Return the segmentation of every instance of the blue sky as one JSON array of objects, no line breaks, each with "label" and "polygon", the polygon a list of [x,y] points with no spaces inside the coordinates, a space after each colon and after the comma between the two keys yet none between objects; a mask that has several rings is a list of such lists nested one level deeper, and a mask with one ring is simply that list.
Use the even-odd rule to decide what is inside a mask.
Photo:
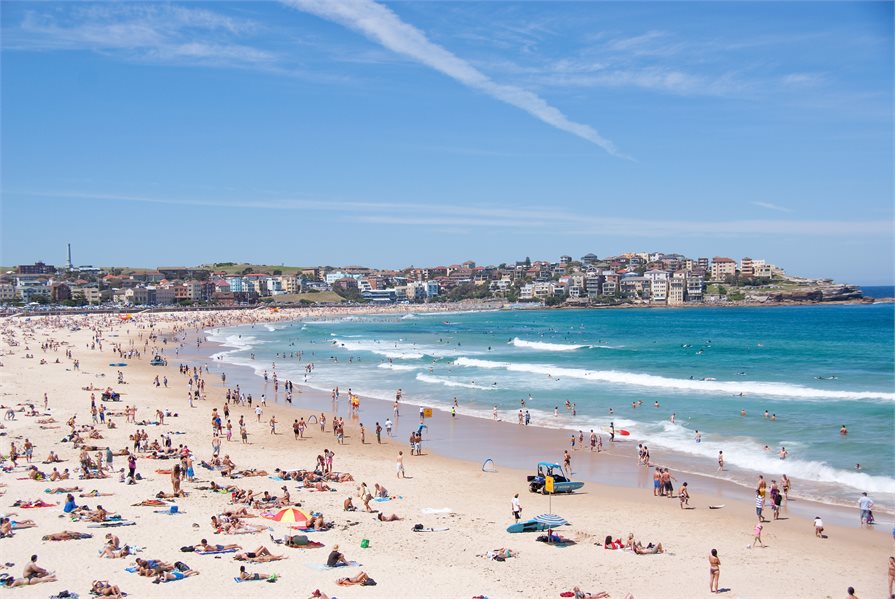
[{"label": "blue sky", "polygon": [[475,259],[481,263],[640,251],[764,258],[794,273],[866,284],[893,282],[893,5],[889,3],[507,3],[391,3],[290,0],[280,3],[2,3],[2,264],[64,260],[65,242],[72,242],[76,263],[150,265],[232,261],[298,264],[432,265]]}]

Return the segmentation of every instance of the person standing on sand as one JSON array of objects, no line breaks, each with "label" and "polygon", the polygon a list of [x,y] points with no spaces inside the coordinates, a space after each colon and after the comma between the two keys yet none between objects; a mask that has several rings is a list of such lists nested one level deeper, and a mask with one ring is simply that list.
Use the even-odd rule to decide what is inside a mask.
[{"label": "person standing on sand", "polygon": [[718,458],[718,471],[723,471],[724,469],[724,460],[723,451],[719,451]]},{"label": "person standing on sand", "polygon": [[380,422],[376,422],[375,431],[377,442],[377,444],[381,444],[381,438],[382,426],[378,423]]},{"label": "person standing on sand", "polygon": [[396,464],[396,478],[406,478],[404,469],[403,456],[403,451],[399,451],[398,454]]},{"label": "person standing on sand", "polygon": [[[512,500],[512,513],[514,517],[516,522],[519,522],[521,515],[522,508],[518,493],[517,492]],[[891,587],[891,580],[890,585]]]},{"label": "person standing on sand", "polygon": [[385,422],[385,428],[388,436],[391,437],[392,435],[392,429],[393,425],[390,419],[387,418]]},{"label": "person standing on sand", "polygon": [[720,568],[720,560],[718,556],[717,550],[713,548],[710,553],[709,559],[710,567],[710,592],[715,593],[719,592],[718,588],[719,584]]},{"label": "person standing on sand", "polygon": [[871,512],[874,502],[868,496],[866,492],[862,492],[862,496],[859,500],[860,518],[861,526],[869,525],[873,522],[872,511]]}]

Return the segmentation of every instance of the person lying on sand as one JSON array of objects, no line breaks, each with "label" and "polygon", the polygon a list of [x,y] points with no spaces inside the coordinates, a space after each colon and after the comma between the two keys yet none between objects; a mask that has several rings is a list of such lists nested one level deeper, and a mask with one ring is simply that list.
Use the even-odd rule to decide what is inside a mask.
[{"label": "person lying on sand", "polygon": [[79,497],[85,498],[86,497],[102,497],[113,496],[115,493],[102,493],[97,490],[93,490],[88,492],[80,494]]},{"label": "person lying on sand", "polygon": [[276,579],[274,575],[263,573],[251,573],[247,572],[245,566],[240,566],[240,570],[239,577],[242,580],[262,580],[275,581]]},{"label": "person lying on sand", "polygon": [[169,563],[158,560],[137,558],[135,562],[137,569],[137,573],[142,576],[155,576],[162,572],[170,571],[174,569],[174,565]]},{"label": "person lying on sand", "polygon": [[370,577],[363,571],[352,577],[339,578],[336,582],[337,585],[342,586],[362,585],[366,585]]},{"label": "person lying on sand", "polygon": [[54,489],[46,489],[44,493],[53,494],[72,493],[82,491],[84,490],[78,486],[74,487],[57,487]]},{"label": "person lying on sand", "polygon": [[210,545],[207,540],[203,538],[200,543],[194,546],[195,551],[206,552],[211,552],[231,550],[242,550],[241,546],[237,544],[222,544]]},{"label": "person lying on sand", "polygon": [[65,530],[58,533],[53,533],[43,536],[41,540],[48,541],[57,541],[76,540],[93,538],[91,534]]},{"label": "person lying on sand", "polygon": [[163,582],[175,581],[199,574],[199,571],[191,570],[180,571],[176,570],[161,572],[158,574],[153,583],[157,584]]},{"label": "person lying on sand", "polygon": [[664,553],[664,549],[661,543],[656,544],[650,543],[645,546],[640,542],[634,539],[634,534],[630,532],[624,547],[625,550],[629,550],[639,555],[654,554]]},{"label": "person lying on sand", "polygon": [[123,597],[120,589],[117,585],[113,585],[107,581],[102,581],[94,580],[91,589],[91,593],[100,596],[105,596],[117,598]]},{"label": "person lying on sand", "polygon": [[58,580],[54,575],[48,575],[43,577],[27,578],[17,578],[10,576],[6,576],[0,575],[0,586],[4,586],[10,588],[25,586],[47,582],[54,582]]},{"label": "person lying on sand", "polygon": [[307,480],[305,480],[303,484],[303,488],[313,489],[317,491],[332,491],[331,487],[324,483],[319,481],[313,483]]},{"label": "person lying on sand", "polygon": [[115,559],[127,557],[131,554],[129,547],[125,546],[120,549],[117,549],[110,544],[106,544],[101,552],[100,557],[105,558],[111,558]]},{"label": "person lying on sand", "polygon": [[379,521],[388,522],[399,521],[404,519],[395,514],[392,514],[387,516],[380,512],[376,515]]},{"label": "person lying on sand", "polygon": [[609,593],[602,591],[595,593],[585,592],[581,591],[580,587],[575,586],[572,591],[574,594],[574,599],[596,599],[609,598]]},{"label": "person lying on sand", "polygon": [[256,563],[275,561],[286,559],[286,556],[282,555],[274,555],[265,546],[261,546],[250,552],[238,553],[233,556],[235,560],[242,561],[248,561]]}]

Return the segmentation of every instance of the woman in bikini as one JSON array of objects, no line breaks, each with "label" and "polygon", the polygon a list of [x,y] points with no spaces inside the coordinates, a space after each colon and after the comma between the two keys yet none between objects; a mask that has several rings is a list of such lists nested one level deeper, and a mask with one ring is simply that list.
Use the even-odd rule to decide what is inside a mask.
[{"label": "woman in bikini", "polygon": [[720,560],[717,554],[717,550],[713,548],[709,557],[710,569],[710,592],[715,593],[719,592],[718,588],[720,572]]},{"label": "woman in bikini", "polygon": [[240,567],[239,579],[244,580],[263,580],[271,578],[271,574],[259,573],[250,573],[246,571],[246,567],[244,565]]}]

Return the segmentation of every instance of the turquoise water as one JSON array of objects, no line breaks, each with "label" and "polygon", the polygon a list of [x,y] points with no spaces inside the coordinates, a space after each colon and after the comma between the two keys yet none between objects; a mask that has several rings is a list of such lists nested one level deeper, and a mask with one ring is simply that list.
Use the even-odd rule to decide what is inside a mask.
[{"label": "turquoise water", "polygon": [[[895,455],[892,436],[895,423],[895,375],[893,371],[893,306],[889,305],[786,307],[592,310],[534,310],[355,317],[337,320],[243,327],[214,332],[210,338],[230,347],[220,355],[225,361],[250,366],[259,374],[276,368],[279,378],[302,382],[307,361],[316,365],[306,384],[327,391],[338,385],[343,390],[392,401],[400,387],[405,401],[448,410],[456,396],[462,414],[491,418],[495,405],[500,418],[515,422],[523,398],[534,426],[603,432],[605,442],[610,421],[650,446],[653,456],[679,456],[700,471],[742,482],[753,481],[755,471],[778,476],[786,472],[804,494],[823,500],[850,503],[857,491],[870,491],[882,503],[895,503]],[[723,450],[730,471],[714,474],[717,451]],[[790,452],[785,462],[776,454],[782,445]],[[564,407],[567,400],[575,403],[575,416]],[[845,438],[838,433],[844,423],[850,431]],[[702,443],[695,441],[695,430],[701,431]],[[777,420],[763,418],[765,409]],[[292,354],[304,351],[302,362]]]}]

